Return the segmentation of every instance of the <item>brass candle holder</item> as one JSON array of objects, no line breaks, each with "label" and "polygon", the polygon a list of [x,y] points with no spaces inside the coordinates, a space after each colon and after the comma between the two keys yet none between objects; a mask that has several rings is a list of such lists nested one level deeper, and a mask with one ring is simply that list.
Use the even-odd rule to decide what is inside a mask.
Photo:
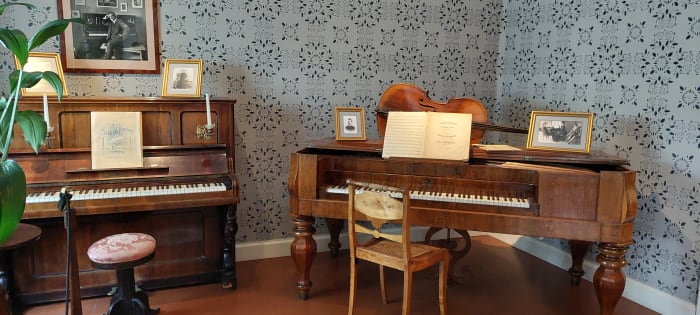
[{"label": "brass candle holder", "polygon": [[215,124],[208,124],[204,125],[198,125],[196,131],[196,136],[200,139],[211,139],[213,135],[213,129],[215,128]]}]

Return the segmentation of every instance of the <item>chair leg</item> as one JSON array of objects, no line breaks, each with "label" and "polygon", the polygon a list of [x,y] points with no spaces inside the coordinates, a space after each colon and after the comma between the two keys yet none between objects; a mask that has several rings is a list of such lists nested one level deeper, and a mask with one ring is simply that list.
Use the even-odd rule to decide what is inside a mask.
[{"label": "chair leg", "polygon": [[447,284],[449,276],[449,255],[446,256],[440,264],[439,267],[439,306],[441,315],[446,315],[446,310],[447,288]]},{"label": "chair leg", "polygon": [[382,265],[377,265],[379,266],[380,284],[380,289],[383,303],[388,305],[388,300],[386,290],[385,279],[384,266]]},{"label": "chair leg", "polygon": [[413,272],[409,270],[404,270],[403,296],[402,311],[402,315],[408,315],[410,312],[411,304],[412,286],[413,276]]},{"label": "chair leg", "polygon": [[354,306],[355,294],[357,287],[357,274],[356,263],[355,259],[351,259],[350,268],[350,285],[349,300],[349,304],[348,315],[353,315],[354,310]]}]

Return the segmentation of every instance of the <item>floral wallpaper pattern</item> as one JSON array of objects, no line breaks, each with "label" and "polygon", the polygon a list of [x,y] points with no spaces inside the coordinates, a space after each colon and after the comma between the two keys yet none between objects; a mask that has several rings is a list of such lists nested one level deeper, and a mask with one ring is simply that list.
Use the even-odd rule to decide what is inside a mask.
[{"label": "floral wallpaper pattern", "polygon": [[[159,23],[162,58],[204,59],[203,93],[236,99],[236,169],[242,190],[238,213],[240,227],[237,238],[242,242],[292,237],[286,183],[290,153],[300,148],[302,142],[334,135],[334,107],[354,106],[366,109],[368,137],[377,137],[374,109],[381,92],[395,82],[409,82],[422,87],[436,100],[467,96],[482,100],[492,120],[508,126],[527,127],[531,110],[583,111],[595,113],[594,147],[624,156],[638,172],[639,213],[636,220],[634,241],[628,253],[627,276],[679,297],[694,302],[698,291],[700,238],[699,171],[697,155],[700,146],[700,5],[697,0],[433,0],[346,1],[332,0],[159,0]],[[105,74],[65,74],[71,96],[158,96],[162,85],[161,75]],[[2,15],[0,25],[17,27],[31,34],[46,20],[57,17],[57,3],[51,0],[36,0],[37,9],[29,12],[18,10]],[[524,145],[522,135],[488,134],[484,141]],[[15,66],[6,49],[0,52],[0,73],[6,76]],[[60,51],[57,39],[41,47],[45,51]],[[0,91],[8,91],[6,80],[0,80]],[[545,240],[558,246],[567,246],[556,240]],[[318,220],[319,233],[323,233],[323,220]]]},{"label": "floral wallpaper pattern", "polygon": [[594,112],[593,147],[626,157],[637,172],[638,214],[635,222],[634,241],[626,255],[629,265],[625,270],[628,276],[672,295],[694,302],[698,293],[700,262],[700,166],[697,156],[700,152],[700,3],[695,0],[668,1],[664,0],[594,1],[572,0],[509,0],[504,3],[504,25],[499,49],[501,69],[498,107],[502,109],[501,120],[527,126],[527,111],[536,110]]}]

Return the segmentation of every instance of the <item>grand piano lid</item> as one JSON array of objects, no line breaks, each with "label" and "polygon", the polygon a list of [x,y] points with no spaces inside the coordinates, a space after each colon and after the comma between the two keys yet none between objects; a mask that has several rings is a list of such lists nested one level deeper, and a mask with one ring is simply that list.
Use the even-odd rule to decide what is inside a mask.
[{"label": "grand piano lid", "polygon": [[[486,150],[477,144],[471,146],[470,153],[470,161],[486,160],[499,161],[534,162],[596,165],[630,165],[627,159],[596,150],[592,150],[588,153],[558,152],[552,151],[530,150],[520,147],[513,147],[517,150],[504,150],[496,151]],[[332,138],[325,138],[308,142],[302,144],[303,147],[312,149],[338,151],[348,151],[378,153],[382,153],[383,139],[351,140],[336,140]]]}]

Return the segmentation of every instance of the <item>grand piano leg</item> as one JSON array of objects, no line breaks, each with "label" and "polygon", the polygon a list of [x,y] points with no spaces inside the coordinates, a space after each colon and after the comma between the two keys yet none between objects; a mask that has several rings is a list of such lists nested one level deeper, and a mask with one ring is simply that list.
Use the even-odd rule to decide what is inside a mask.
[{"label": "grand piano leg", "polygon": [[223,257],[223,263],[222,282],[223,288],[237,289],[237,278],[235,260],[236,262],[235,247],[236,234],[238,230],[237,217],[237,205],[231,205],[226,207],[227,208],[225,212],[226,217],[223,234],[224,238]]},{"label": "grand piano leg", "polygon": [[568,271],[570,274],[571,278],[570,280],[572,285],[579,285],[581,277],[584,275],[583,267],[583,263],[585,255],[591,243],[590,242],[574,240],[570,240],[569,244],[571,251],[572,261],[572,265]]},{"label": "grand piano leg", "polygon": [[344,221],[343,219],[325,218],[326,223],[329,231],[330,237],[330,241],[328,245],[330,250],[331,257],[337,257],[339,253],[339,250],[341,246],[339,239],[339,235],[342,229]]},{"label": "grand piano leg", "polygon": [[317,246],[313,236],[316,230],[314,226],[315,218],[308,216],[296,216],[293,220],[295,226],[293,230],[294,238],[290,249],[292,258],[297,268],[298,278],[296,285],[298,290],[298,298],[301,300],[308,300],[309,294],[312,284],[310,280],[310,270],[317,251]]},{"label": "grand piano leg", "polygon": [[602,243],[598,245],[598,253],[597,260],[600,264],[598,269],[594,272],[593,282],[597,298],[599,302],[601,315],[612,315],[615,307],[622,295],[625,285],[625,275],[621,270],[627,263],[624,257],[627,250],[627,243],[621,244]]}]

